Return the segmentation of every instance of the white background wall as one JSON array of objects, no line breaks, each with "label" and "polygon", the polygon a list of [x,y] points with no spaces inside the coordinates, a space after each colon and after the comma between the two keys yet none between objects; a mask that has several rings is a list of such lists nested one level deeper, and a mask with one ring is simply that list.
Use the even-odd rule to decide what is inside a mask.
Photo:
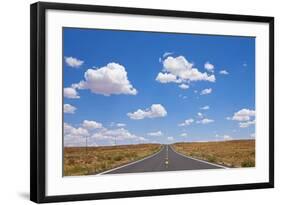
[{"label": "white background wall", "polygon": [[[1,1],[0,12],[0,94],[0,204],[32,204],[28,201],[29,195],[29,4],[35,2],[29,0],[25,1],[21,0]],[[189,0],[182,1],[178,0],[168,1],[136,0],[132,1],[126,0],[97,0],[93,1],[89,0],[84,0],[83,3],[88,4],[94,4],[165,9],[211,12],[241,14],[258,15],[267,15],[275,17],[275,53],[276,51],[275,68],[276,89],[275,96],[275,119],[276,123],[275,138],[276,189],[242,191],[196,194],[169,196],[106,200],[97,201],[73,202],[68,204],[98,204],[102,205],[119,204],[197,204],[226,204],[230,205],[235,204],[276,204],[280,203],[280,189],[281,178],[279,177],[281,172],[280,156],[281,156],[280,142],[281,126],[277,124],[281,122],[280,113],[281,95],[279,89],[281,85],[280,77],[281,73],[278,67],[280,67],[280,58],[276,58],[280,55],[281,15],[279,1],[261,0],[213,0],[209,1],[197,0]],[[61,0],[61,2],[66,2],[79,3],[79,1]]]}]

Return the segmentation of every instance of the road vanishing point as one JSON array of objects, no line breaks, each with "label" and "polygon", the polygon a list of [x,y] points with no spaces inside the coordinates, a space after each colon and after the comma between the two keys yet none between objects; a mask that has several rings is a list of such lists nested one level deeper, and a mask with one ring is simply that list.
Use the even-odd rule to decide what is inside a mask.
[{"label": "road vanishing point", "polygon": [[99,174],[109,174],[132,173],[155,172],[166,171],[170,171],[189,170],[212,169],[221,169],[226,167],[201,160],[192,158],[181,154],[177,152],[169,145],[163,145],[160,151],[143,159],[113,169],[103,172]]}]

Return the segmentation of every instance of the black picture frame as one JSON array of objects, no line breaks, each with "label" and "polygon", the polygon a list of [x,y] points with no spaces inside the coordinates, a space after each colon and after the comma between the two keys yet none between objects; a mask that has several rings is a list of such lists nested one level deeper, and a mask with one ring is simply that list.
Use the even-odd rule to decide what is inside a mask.
[{"label": "black picture frame", "polygon": [[[194,12],[150,9],[102,6],[75,4],[55,3],[39,2],[31,5],[30,10],[30,65],[30,200],[39,203],[85,200],[91,200],[115,198],[135,197],[161,195],[180,194],[204,192],[239,190],[251,189],[270,188],[274,188],[274,18],[272,17],[210,13]],[[45,119],[46,113],[46,83],[45,76],[46,72],[45,63],[45,40],[46,34],[45,29],[46,11],[47,9],[92,12],[132,14],[156,16],[163,16],[187,18],[204,19],[228,20],[233,21],[260,22],[269,24],[269,93],[269,181],[261,183],[254,183],[234,185],[207,186],[201,187],[179,188],[133,191],[82,194],[51,196],[46,196],[46,179],[45,181],[46,174],[45,155],[46,137]]]}]

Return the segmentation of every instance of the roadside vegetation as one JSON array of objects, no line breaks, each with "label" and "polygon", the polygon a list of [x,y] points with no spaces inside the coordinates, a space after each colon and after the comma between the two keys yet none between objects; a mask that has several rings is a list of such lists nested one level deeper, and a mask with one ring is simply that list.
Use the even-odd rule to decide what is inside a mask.
[{"label": "roadside vegetation", "polygon": [[157,152],[161,149],[161,144],[139,144],[137,145],[126,145],[114,146],[92,147],[64,147],[64,176],[69,176],[90,175],[99,173],[134,161],[139,160],[153,154]]},{"label": "roadside vegetation", "polygon": [[255,167],[255,140],[234,140],[230,141],[210,142],[200,142],[180,143],[176,143],[171,146],[178,152],[187,156],[193,157],[199,159],[205,160],[210,162],[219,164],[230,167]]}]

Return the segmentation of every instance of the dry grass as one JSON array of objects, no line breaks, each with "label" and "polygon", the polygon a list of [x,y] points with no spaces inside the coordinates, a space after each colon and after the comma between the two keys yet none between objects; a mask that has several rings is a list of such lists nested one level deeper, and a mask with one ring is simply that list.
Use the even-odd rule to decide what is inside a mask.
[{"label": "dry grass", "polygon": [[125,145],[115,146],[93,147],[88,148],[82,147],[64,147],[64,176],[73,176],[84,175],[95,174],[117,167],[128,163],[134,161],[138,160],[157,152],[161,149],[161,144],[141,144],[137,145]]},{"label": "dry grass", "polygon": [[202,142],[180,143],[176,143],[172,145],[175,150],[185,155],[215,163],[232,167],[255,167],[255,140],[235,140],[231,141],[211,142]]}]

